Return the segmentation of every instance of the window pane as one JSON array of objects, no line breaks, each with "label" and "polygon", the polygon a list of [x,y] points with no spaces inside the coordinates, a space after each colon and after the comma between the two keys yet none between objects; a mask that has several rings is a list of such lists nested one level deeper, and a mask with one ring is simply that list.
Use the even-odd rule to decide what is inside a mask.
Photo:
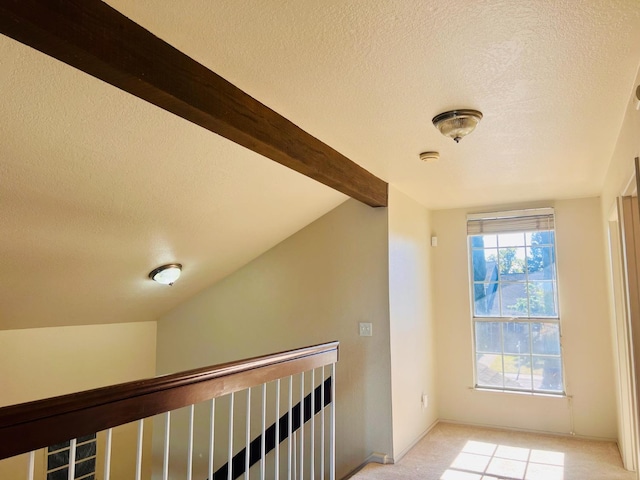
[{"label": "window pane", "polygon": [[554,392],[563,392],[562,379],[562,371],[560,357],[538,357],[534,356],[533,359],[535,369],[534,374],[534,388]]},{"label": "window pane", "polygon": [[525,246],[525,238],[524,233],[519,232],[517,233],[507,233],[498,235],[498,247],[506,247]]},{"label": "window pane", "polygon": [[560,344],[559,325],[550,323],[533,323],[531,327],[532,329],[533,354],[554,355],[560,355]]},{"label": "window pane", "polygon": [[75,477],[76,478],[95,472],[95,457],[88,460],[85,460],[76,464]]},{"label": "window pane", "polygon": [[473,248],[497,248],[497,235],[476,235],[470,237],[470,243]]},{"label": "window pane", "polygon": [[52,470],[69,463],[69,449],[64,450],[54,453],[47,455],[47,470]]},{"label": "window pane", "polygon": [[77,447],[76,450],[76,459],[82,459],[96,455],[96,442],[92,441],[91,443],[87,443]]},{"label": "window pane", "polygon": [[557,311],[555,301],[554,282],[547,282],[535,281],[533,282],[529,282],[528,286],[529,296],[530,316],[536,316],[557,317]]},{"label": "window pane", "polygon": [[554,231],[540,231],[536,232],[529,232],[525,234],[526,240],[526,245],[555,245],[555,240]]},{"label": "window pane", "polygon": [[488,249],[486,250],[472,250],[472,259],[473,279],[477,282],[494,282],[498,281],[497,260],[497,249]]},{"label": "window pane", "polygon": [[68,473],[68,468],[63,468],[63,469],[53,472],[47,473],[47,480],[68,480],[69,472]]},{"label": "window pane", "polygon": [[524,317],[528,316],[528,308],[526,283],[502,283],[500,286],[502,298],[502,316],[509,317]]},{"label": "window pane", "polygon": [[478,354],[476,357],[476,369],[477,385],[479,386],[496,387],[503,388],[502,361],[502,356],[493,354]]},{"label": "window pane", "polygon": [[474,308],[475,316],[479,317],[486,316],[499,316],[499,300],[497,291],[498,287],[498,283],[476,283],[474,286]]},{"label": "window pane", "polygon": [[48,447],[48,449],[50,452],[70,447],[70,441],[68,441]]},{"label": "window pane", "polygon": [[[493,230],[506,233],[469,235],[469,254],[473,303],[477,387],[534,392],[563,393],[560,335],[560,330],[558,318],[555,237],[554,230],[526,231],[516,229],[531,227],[531,223],[522,222],[522,217],[514,217],[513,225],[500,216],[503,230]],[[553,227],[553,218],[547,226]]]},{"label": "window pane", "polygon": [[475,322],[476,344],[476,351],[486,353],[496,353],[501,354],[502,352],[500,332],[501,323],[493,322]]},{"label": "window pane", "polygon": [[504,353],[519,354],[530,353],[529,332],[529,324],[521,322],[508,322],[502,324],[503,328],[504,348]]},{"label": "window pane", "polygon": [[555,257],[553,247],[539,247],[534,246],[530,247],[527,247],[527,257],[526,262],[530,280],[551,280],[555,278]]},{"label": "window pane", "polygon": [[519,356],[515,355],[504,355],[505,388],[531,390],[532,386],[531,373],[531,363],[530,356],[526,355]]},{"label": "window pane", "polygon": [[95,440],[96,438],[96,433],[92,434],[81,437],[78,438],[77,441],[78,444],[85,442],[87,442],[91,440]]},{"label": "window pane", "polygon": [[499,249],[499,269],[501,277],[500,281],[522,281],[526,280],[525,273],[525,247],[511,247],[509,248],[503,248]]}]

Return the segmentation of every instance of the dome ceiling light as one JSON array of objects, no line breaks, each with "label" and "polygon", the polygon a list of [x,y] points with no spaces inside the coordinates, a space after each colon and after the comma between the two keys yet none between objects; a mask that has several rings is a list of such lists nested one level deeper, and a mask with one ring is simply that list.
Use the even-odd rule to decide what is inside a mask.
[{"label": "dome ceiling light", "polygon": [[432,121],[435,127],[444,135],[451,138],[458,144],[461,138],[467,135],[473,131],[483,116],[481,112],[475,110],[465,109],[460,110],[455,110],[442,113],[434,117]]},{"label": "dome ceiling light", "polygon": [[149,273],[149,278],[159,283],[167,285],[172,286],[175,281],[180,277],[181,273],[182,265],[177,263],[160,266]]}]

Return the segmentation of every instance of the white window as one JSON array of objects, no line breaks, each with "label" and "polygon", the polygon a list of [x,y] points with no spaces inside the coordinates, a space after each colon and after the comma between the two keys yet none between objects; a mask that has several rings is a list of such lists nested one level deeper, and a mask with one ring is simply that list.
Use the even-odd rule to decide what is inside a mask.
[{"label": "white window", "polygon": [[509,391],[523,391],[533,393],[564,394],[560,338],[560,322],[558,306],[554,220],[553,208],[539,209],[469,215],[467,220],[474,333],[476,387]]}]

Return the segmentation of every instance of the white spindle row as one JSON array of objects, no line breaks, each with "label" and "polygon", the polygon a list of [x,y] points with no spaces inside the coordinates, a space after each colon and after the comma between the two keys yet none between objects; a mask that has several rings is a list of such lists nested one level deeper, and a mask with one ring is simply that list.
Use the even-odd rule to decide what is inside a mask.
[{"label": "white spindle row", "polygon": [[[305,453],[305,372],[299,373],[300,391],[299,430],[293,431],[293,396],[294,376],[288,376],[288,403],[286,452],[287,456],[287,480],[305,480],[305,458],[308,458],[308,474],[311,480],[316,480],[316,407],[315,388],[320,388],[319,463],[319,479],[324,479],[326,471],[325,460],[326,423],[325,418],[325,366],[320,369],[320,383],[316,385],[316,369],[310,371],[310,396],[311,418],[309,426],[309,451]],[[329,405],[329,480],[335,480],[335,390],[335,364],[331,364],[330,371],[332,390],[332,398]],[[267,385],[263,383],[261,393],[261,413],[260,480],[266,480]],[[280,423],[281,379],[275,381],[275,433],[274,478],[280,478]],[[246,390],[246,398],[244,478],[250,480],[251,413],[251,388]],[[229,393],[229,418],[227,468],[227,480],[235,480],[233,476],[234,436],[234,407],[235,393]],[[208,444],[208,479],[213,479],[215,471],[214,466],[215,426],[216,401],[212,398],[209,411],[210,419]],[[192,480],[194,449],[194,427],[195,405],[190,405],[188,415],[187,480]],[[162,479],[169,480],[169,469],[171,419],[171,412],[165,412],[165,421],[162,468]],[[135,473],[135,480],[141,480],[144,430],[144,420],[138,420],[138,428]],[[105,431],[104,468],[104,480],[110,480],[111,473],[112,429]],[[76,438],[70,441],[68,480],[74,480],[75,474]],[[35,452],[30,452],[28,459],[27,480],[34,480]]]},{"label": "white spindle row", "polygon": [[276,416],[275,414],[276,421],[275,434],[277,448],[276,446],[275,450],[275,474],[274,478],[279,480],[280,447],[279,449],[280,431],[280,393],[281,383],[279,378],[276,382],[276,400],[275,404],[276,410]]},{"label": "white spindle row", "polygon": [[[265,469],[266,447],[266,417],[267,387],[266,383],[262,385],[262,396],[261,403],[262,409],[261,440],[261,451],[260,474],[260,479],[265,480]],[[278,421],[278,416],[276,414],[276,425]]]},{"label": "white spindle row", "polygon": [[246,432],[245,443],[246,447],[245,462],[245,467],[244,478],[247,480],[249,479],[250,458],[250,453],[251,433],[250,429],[251,411],[251,388],[247,389],[246,398],[247,405],[246,406]]},{"label": "white spindle row", "polygon": [[142,466],[142,453],[143,447],[144,425],[144,420],[142,419],[138,421],[138,435],[137,444],[136,465],[136,469],[135,480],[141,480]]},{"label": "white spindle row", "polygon": [[300,447],[299,454],[295,457],[299,458],[300,470],[300,480],[304,480],[304,403],[305,391],[304,378],[305,376],[303,371],[300,375],[300,431],[299,435],[300,439]]},{"label": "white spindle row", "polygon": [[35,454],[34,450],[33,451],[29,453],[28,462],[28,468],[27,479],[29,480],[33,480],[34,478],[35,455]]},{"label": "white spindle row", "polygon": [[76,448],[77,440],[73,438],[70,443],[69,458],[68,480],[75,480],[75,470]]},{"label": "white spindle row", "polygon": [[230,396],[229,421],[229,432],[228,455],[228,472],[227,479],[232,480],[232,470],[233,448],[233,437],[234,399],[234,393],[231,393]]},{"label": "white spindle row", "polygon": [[332,399],[330,405],[330,457],[329,461],[330,469],[330,480],[335,480],[335,410],[336,388],[336,366],[334,362],[331,366],[332,390]]},{"label": "white spindle row", "polygon": [[105,459],[104,476],[104,480],[110,480],[111,456],[112,434],[112,429],[108,429],[106,432],[105,447]]},{"label": "white spindle row", "polygon": [[187,465],[187,480],[192,480],[193,453],[194,431],[194,420],[195,406],[191,405],[189,408],[189,433],[188,442]]},{"label": "white spindle row", "polygon": [[214,454],[215,426],[215,398],[211,400],[210,421],[210,428],[209,451],[208,479],[213,479],[214,471]]}]

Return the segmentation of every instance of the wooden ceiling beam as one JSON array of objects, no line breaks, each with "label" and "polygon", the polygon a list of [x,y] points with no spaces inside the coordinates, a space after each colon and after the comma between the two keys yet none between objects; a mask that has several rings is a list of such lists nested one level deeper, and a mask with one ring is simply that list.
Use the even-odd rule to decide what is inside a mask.
[{"label": "wooden ceiling beam", "polygon": [[100,0],[0,0],[0,32],[12,38],[228,139],[371,206],[386,206],[388,185],[380,179],[202,65],[146,30]]}]

